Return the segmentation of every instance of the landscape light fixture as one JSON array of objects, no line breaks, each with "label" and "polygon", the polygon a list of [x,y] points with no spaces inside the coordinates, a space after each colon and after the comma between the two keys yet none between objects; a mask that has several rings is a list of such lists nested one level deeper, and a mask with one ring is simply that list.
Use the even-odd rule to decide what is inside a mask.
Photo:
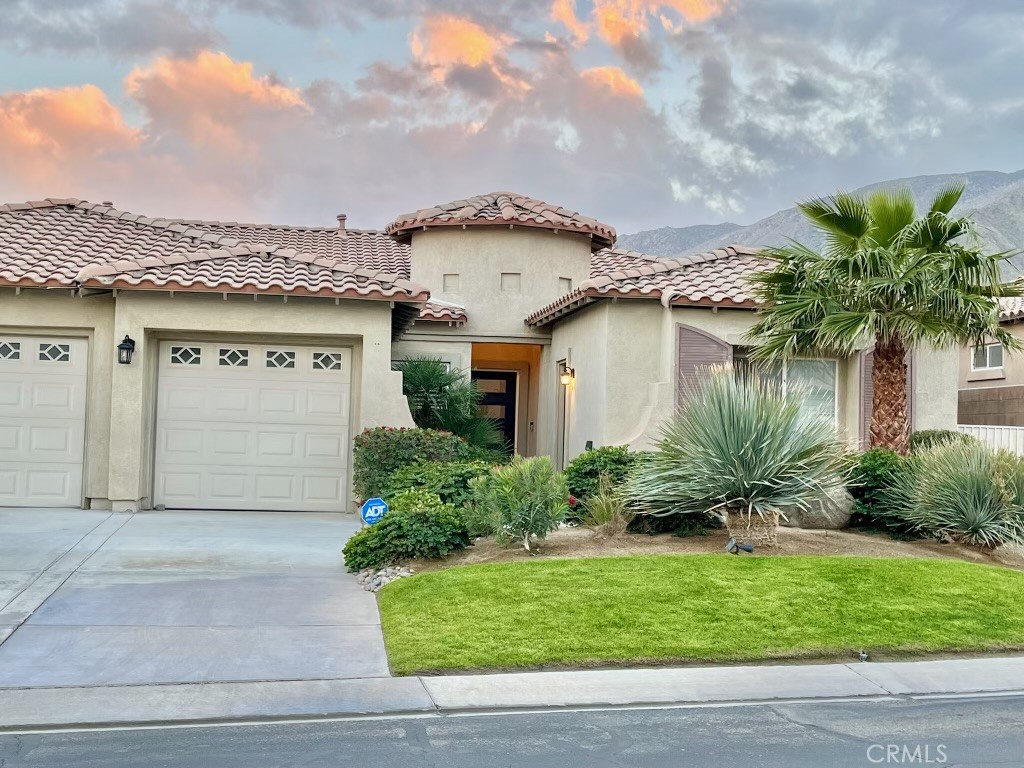
[{"label": "landscape light fixture", "polygon": [[135,348],[136,342],[126,334],[121,343],[117,345],[118,363],[127,365],[131,363]]},{"label": "landscape light fixture", "polygon": [[563,386],[567,386],[574,380],[575,376],[575,372],[573,368],[566,366],[563,370],[560,375],[560,381]]},{"label": "landscape light fixture", "polygon": [[726,552],[736,555],[739,555],[740,551],[749,553],[753,553],[754,549],[754,545],[750,544],[742,544],[737,542],[735,538],[730,538],[726,546]]}]

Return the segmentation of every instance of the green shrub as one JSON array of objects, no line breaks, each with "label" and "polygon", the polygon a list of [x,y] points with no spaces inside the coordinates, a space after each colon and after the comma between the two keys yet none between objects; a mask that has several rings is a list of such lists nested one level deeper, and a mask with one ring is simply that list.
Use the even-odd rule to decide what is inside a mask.
[{"label": "green shrub", "polygon": [[991,450],[977,441],[965,442],[941,442],[920,451],[910,460],[907,471],[897,474],[889,497],[890,513],[926,535],[992,548],[1005,543],[1024,541],[1024,461],[1009,452]]},{"label": "green shrub", "polygon": [[609,476],[603,474],[599,479],[597,492],[589,496],[582,504],[584,511],[582,518],[583,524],[602,535],[609,536],[619,535],[625,532],[636,515],[628,506],[619,486],[613,482]]},{"label": "green shrub", "polygon": [[847,460],[831,423],[808,416],[802,405],[806,395],[799,386],[783,391],[771,382],[748,376],[740,381],[728,368],[709,377],[664,428],[656,451],[637,467],[627,483],[626,491],[642,512],[655,515],[717,512],[743,516],[756,515],[774,521],[783,507],[810,503],[844,483]]},{"label": "green shrub", "polygon": [[491,449],[503,448],[504,436],[496,421],[480,415],[479,408],[483,395],[476,384],[460,370],[452,369],[439,358],[419,357],[402,360],[396,365],[403,375],[403,393],[407,398],[413,419],[418,427],[449,431],[464,438],[469,444]]},{"label": "green shrub", "polygon": [[503,543],[518,541],[528,550],[533,539],[542,539],[564,519],[568,506],[568,490],[564,477],[554,469],[549,457],[542,456],[531,458],[515,457],[508,465],[492,469],[490,473],[471,482],[477,514],[481,519],[494,521],[496,538]]},{"label": "green shrub", "polygon": [[887,501],[890,490],[898,473],[905,470],[908,459],[886,448],[875,448],[859,454],[851,468],[847,489],[855,501],[854,510],[850,524],[854,527],[880,528],[887,529],[891,532],[908,532],[900,520],[889,514]]},{"label": "green shrub", "polygon": [[629,473],[637,462],[638,454],[630,452],[627,446],[605,446],[588,450],[574,458],[565,469],[564,473],[570,494],[584,502],[599,491],[600,478],[605,475],[615,485],[623,483]]},{"label": "green shrub", "polygon": [[353,457],[353,481],[354,493],[360,501],[380,495],[384,492],[386,480],[394,471],[417,461],[457,461],[465,459],[470,452],[469,446],[459,437],[449,432],[434,430],[385,427],[378,427],[365,430],[355,438]]},{"label": "green shrub", "polygon": [[441,558],[470,544],[463,519],[455,508],[442,502],[435,494],[420,490],[411,490],[396,495],[390,504],[391,510],[376,524],[360,530],[349,539],[343,550],[345,564],[350,572],[369,568],[375,569],[416,558]]},{"label": "green shrub", "polygon": [[384,498],[389,499],[406,490],[419,489],[435,494],[445,503],[460,508],[473,497],[469,485],[471,480],[488,472],[492,464],[481,461],[417,461],[394,470],[384,481],[380,490]]},{"label": "green shrub", "polygon": [[953,430],[938,429],[915,431],[910,437],[909,446],[912,453],[946,442],[957,442],[962,443],[977,442],[973,436]]}]

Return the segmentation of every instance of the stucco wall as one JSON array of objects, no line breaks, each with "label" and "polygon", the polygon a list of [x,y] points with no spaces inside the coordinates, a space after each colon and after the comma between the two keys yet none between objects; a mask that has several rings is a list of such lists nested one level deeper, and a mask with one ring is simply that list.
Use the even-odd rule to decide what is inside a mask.
[{"label": "stucco wall", "polygon": [[398,360],[419,357],[425,357],[438,358],[450,364],[453,369],[469,372],[472,364],[472,343],[468,341],[454,340],[450,342],[446,341],[428,341],[411,338],[407,335],[403,340],[393,344],[393,359]]},{"label": "stucco wall", "polygon": [[[519,227],[512,229],[491,225],[490,227],[442,228],[413,233],[411,247],[411,279],[429,287],[433,298],[462,305],[467,309],[469,320],[465,327],[444,330],[452,335],[499,336],[513,338],[547,336],[544,332],[529,329],[524,324],[524,318],[565,293],[558,278],[569,278],[574,288],[589,276],[590,238],[569,233]],[[458,276],[458,289],[445,286],[445,274]],[[502,288],[502,273],[519,274],[517,290],[509,285],[517,280],[508,277]],[[430,324],[417,325],[417,330],[429,330]]]},{"label": "stucco wall", "polygon": [[957,421],[958,395],[958,373],[960,352],[958,348],[940,349],[926,347],[916,351],[914,358],[914,385],[915,393],[912,428],[916,430],[937,429],[955,429]]},{"label": "stucco wall", "polygon": [[[550,347],[543,351],[540,376],[541,396],[540,419],[547,433],[546,440],[538,442],[538,451],[553,455],[557,453],[559,422],[559,398],[565,397],[564,458],[567,462],[584,450],[587,441],[592,440],[595,447],[604,445],[608,411],[609,339],[608,330],[609,302],[601,303],[558,324],[553,330]],[[564,389],[558,380],[559,372],[558,362],[565,359],[575,370],[575,379]]]},{"label": "stucco wall", "polygon": [[107,506],[108,492],[111,389],[112,370],[116,365],[114,326],[114,300],[109,296],[76,297],[66,291],[34,289],[23,289],[19,294],[12,288],[0,289],[0,333],[74,336],[88,339],[89,349],[86,420],[86,444],[83,488],[86,505]]},{"label": "stucco wall", "polygon": [[[557,430],[557,361],[565,357],[570,346],[577,376],[567,395],[566,458],[570,459],[582,451],[586,440],[593,440],[595,445],[627,444],[636,449],[650,449],[659,437],[660,429],[676,408],[677,327],[684,325],[704,331],[732,346],[747,346],[746,333],[757,318],[753,312],[686,307],[667,310],[658,301],[624,300],[600,303],[564,319],[553,329],[551,346],[542,361],[541,422]],[[955,354],[927,349],[919,353],[915,379],[915,429],[947,427],[955,423],[956,388],[950,372],[955,371]],[[841,437],[852,445],[858,445],[861,419],[860,358],[837,359],[837,424]],[[556,435],[541,435],[540,451],[553,452],[556,447]]]}]

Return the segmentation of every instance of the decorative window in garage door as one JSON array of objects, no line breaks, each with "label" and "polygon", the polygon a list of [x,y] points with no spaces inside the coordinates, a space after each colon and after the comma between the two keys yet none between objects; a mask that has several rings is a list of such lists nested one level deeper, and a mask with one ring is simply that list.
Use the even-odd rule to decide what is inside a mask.
[{"label": "decorative window in garage door", "polygon": [[223,366],[238,367],[247,367],[249,359],[249,350],[242,348],[221,348],[219,351],[219,365]]},{"label": "decorative window in garage door", "polygon": [[43,343],[39,345],[39,360],[45,362],[70,362],[70,344]]},{"label": "decorative window in garage door", "polygon": [[314,352],[312,360],[312,366],[314,370],[329,370],[333,371],[342,369],[342,354],[339,352]]},{"label": "decorative window in garage door", "polygon": [[170,363],[177,365],[199,365],[201,362],[201,351],[200,347],[170,346]]},{"label": "decorative window in garage door", "polygon": [[266,367],[276,369],[294,369],[296,364],[296,354],[294,351],[280,350],[266,350]]},{"label": "decorative window in garage door", "polygon": [[21,354],[21,346],[20,342],[8,342],[0,342],[0,360],[20,360]]}]

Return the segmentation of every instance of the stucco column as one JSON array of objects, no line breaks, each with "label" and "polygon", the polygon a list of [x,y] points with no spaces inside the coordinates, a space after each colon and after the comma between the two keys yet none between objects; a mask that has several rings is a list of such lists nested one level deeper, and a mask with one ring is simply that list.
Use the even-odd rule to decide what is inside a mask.
[{"label": "stucco column", "polygon": [[115,305],[114,338],[119,340],[128,335],[137,342],[131,364],[118,364],[116,355],[112,354],[110,429],[110,452],[108,492],[114,511],[137,511],[142,497],[143,462],[147,454],[144,448],[144,417],[146,410],[146,383],[149,366],[156,362],[149,352],[143,321],[130,309],[127,302],[118,301]]},{"label": "stucco column", "polygon": [[362,360],[360,374],[360,400],[359,407],[361,428],[378,426],[415,427],[407,401],[402,391],[402,372],[391,370],[392,347],[390,335],[382,336],[378,331],[377,335],[370,333],[363,337]]}]

